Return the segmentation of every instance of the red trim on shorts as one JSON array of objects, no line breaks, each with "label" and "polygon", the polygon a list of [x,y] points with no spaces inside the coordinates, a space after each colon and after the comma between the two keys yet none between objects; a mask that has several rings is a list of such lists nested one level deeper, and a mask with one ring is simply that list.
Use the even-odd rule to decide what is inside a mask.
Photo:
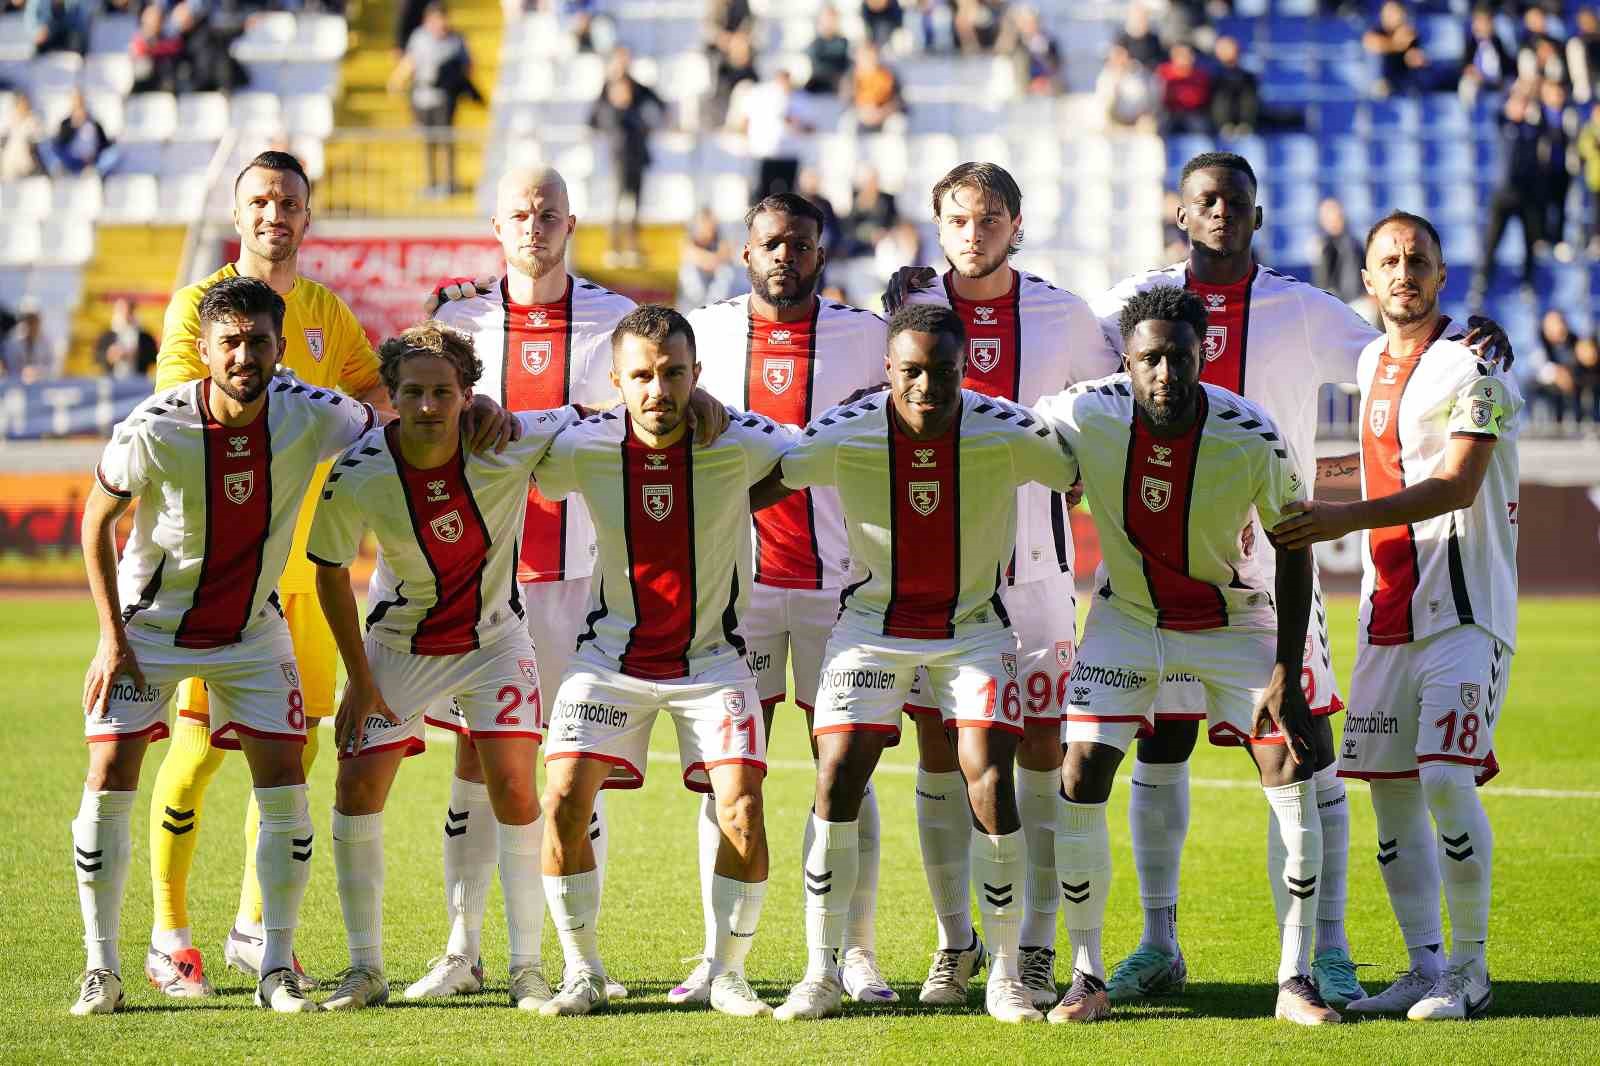
[{"label": "red trim on shorts", "polygon": [[1229,723],[1222,722],[1208,729],[1207,734],[1208,741],[1215,746],[1284,746],[1288,740],[1282,733],[1260,737],[1256,737],[1245,733]]},{"label": "red trim on shorts", "polygon": [[928,707],[920,705],[915,705],[907,703],[902,706],[902,712],[908,715],[938,715],[941,713],[938,707]]},{"label": "red trim on shorts", "polygon": [[424,724],[438,727],[454,733],[461,737],[467,737],[470,731],[459,726],[452,721],[447,721],[436,719],[430,716],[424,712]]},{"label": "red trim on shorts", "polygon": [[1483,763],[1482,759],[1446,754],[1417,755],[1417,760],[1419,764],[1430,762],[1445,762],[1477,767]]},{"label": "red trim on shorts", "polygon": [[305,733],[280,733],[257,730],[247,726],[231,722],[210,734],[211,746],[227,750],[240,750],[241,745],[238,739],[231,734],[242,734],[254,739],[302,744],[306,743]]},{"label": "red trim on shorts", "polygon": [[166,722],[159,721],[143,729],[132,733],[120,733],[92,734],[85,737],[85,743],[100,743],[135,738],[148,735],[150,742],[166,739],[171,735]]},{"label": "red trim on shorts", "polygon": [[900,732],[899,726],[879,723],[846,723],[813,728],[813,736],[820,736],[826,734],[844,732],[863,732],[886,733],[898,736]]},{"label": "red trim on shorts", "polygon": [[779,695],[761,699],[760,703],[764,711],[770,710],[786,699],[786,693],[777,694]]},{"label": "red trim on shorts", "polygon": [[745,765],[759,767],[765,776],[767,764],[763,761],[745,757],[735,757],[713,761],[709,763],[701,762],[692,763],[684,769],[682,774],[684,787],[688,790],[700,794],[713,794],[713,789],[709,784],[704,786],[690,780],[690,775],[700,770],[709,774],[710,769],[726,765]]},{"label": "red trim on shorts", "polygon": [[179,716],[183,717],[209,725],[209,713],[197,711],[189,709],[180,709],[178,712]]},{"label": "red trim on shorts", "polygon": [[403,753],[406,758],[419,754],[425,750],[426,746],[425,741],[412,737],[406,737],[389,743],[373,747],[364,747],[359,751],[352,753],[341,750],[337,756],[337,762],[343,762],[357,758],[361,758],[402,747],[408,749]]},{"label": "red trim on shorts", "polygon": [[505,731],[499,730],[485,731],[469,730],[467,734],[472,740],[507,738],[531,738],[538,742],[542,742],[543,733],[534,731]]},{"label": "red trim on shorts", "polygon": [[1366,780],[1382,780],[1415,778],[1419,777],[1419,771],[1415,769],[1406,771],[1388,772],[1346,770],[1342,769],[1336,772],[1338,777]]},{"label": "red trim on shorts", "polygon": [[1025,730],[1028,723],[1037,723],[1054,726],[1058,728],[1065,719],[1065,715],[1029,715],[1025,711],[1023,721]]},{"label": "red trim on shorts", "polygon": [[798,699],[795,700],[795,705],[808,715],[814,714],[814,705]]},{"label": "red trim on shorts", "polygon": [[1345,705],[1335,692],[1329,703],[1319,707],[1311,708],[1311,714],[1315,717],[1327,717],[1345,710]]},{"label": "red trim on shorts", "polygon": [[638,789],[644,785],[644,776],[637,767],[623,758],[594,752],[565,751],[548,753],[545,757],[547,763],[558,759],[579,758],[600,761],[626,770],[634,776],[631,780],[614,778],[609,776],[601,784],[601,789]]},{"label": "red trim on shorts", "polygon": [[994,729],[1010,733],[1020,738],[1024,733],[1022,726],[1015,726],[995,720],[963,719],[956,718],[951,720],[953,727],[958,729],[969,728]]},{"label": "red trim on shorts", "polygon": [[1157,711],[1154,717],[1159,721],[1197,721],[1206,719],[1206,712],[1171,711],[1167,712]]}]

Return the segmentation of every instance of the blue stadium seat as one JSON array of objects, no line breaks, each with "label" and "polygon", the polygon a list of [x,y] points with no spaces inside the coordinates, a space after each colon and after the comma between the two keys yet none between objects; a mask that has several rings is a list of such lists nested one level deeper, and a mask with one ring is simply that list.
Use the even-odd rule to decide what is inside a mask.
[{"label": "blue stadium seat", "polygon": [[1397,130],[1413,134],[1421,128],[1422,106],[1418,100],[1410,98],[1392,98],[1373,101],[1368,105],[1368,118],[1375,133],[1387,134]]},{"label": "blue stadium seat", "polygon": [[1424,187],[1420,182],[1404,181],[1390,181],[1373,186],[1373,194],[1376,206],[1380,215],[1396,209],[1422,214],[1427,211],[1427,197]]},{"label": "blue stadium seat", "polygon": [[1315,185],[1302,180],[1282,180],[1276,171],[1271,171],[1261,199],[1269,220],[1279,225],[1314,224],[1319,199]]},{"label": "blue stadium seat", "polygon": [[1309,129],[1323,137],[1352,133],[1355,128],[1359,107],[1353,99],[1326,99],[1307,108],[1307,124]]},{"label": "blue stadium seat", "polygon": [[1431,139],[1423,144],[1423,166],[1429,179],[1440,181],[1469,181],[1478,171],[1472,143],[1464,137],[1445,136]]},{"label": "blue stadium seat", "polygon": [[1457,96],[1452,93],[1432,93],[1421,98],[1422,120],[1425,131],[1434,136],[1445,134],[1465,135],[1470,127],[1468,114]]},{"label": "blue stadium seat", "polygon": [[1391,134],[1376,141],[1373,146],[1374,174],[1389,180],[1414,180],[1423,174],[1423,153],[1421,145],[1411,137]]},{"label": "blue stadium seat", "polygon": [[1325,175],[1348,180],[1366,180],[1370,175],[1370,161],[1367,142],[1356,135],[1326,138],[1322,144],[1322,157]]},{"label": "blue stadium seat", "polygon": [[1436,181],[1425,186],[1426,204],[1425,214],[1437,225],[1452,227],[1473,222],[1482,211],[1475,184],[1461,181]]},{"label": "blue stadium seat", "polygon": [[1309,179],[1315,177],[1320,169],[1317,141],[1307,134],[1287,133],[1267,137],[1267,162],[1273,175],[1280,178]]}]

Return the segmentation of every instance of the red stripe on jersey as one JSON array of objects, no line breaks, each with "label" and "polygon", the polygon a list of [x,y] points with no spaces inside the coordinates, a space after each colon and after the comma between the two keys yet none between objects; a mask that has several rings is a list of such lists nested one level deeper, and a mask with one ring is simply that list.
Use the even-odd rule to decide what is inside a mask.
[{"label": "red stripe on jersey", "polygon": [[477,625],[482,609],[482,576],[492,542],[465,475],[465,447],[458,448],[456,455],[439,467],[421,470],[404,461],[398,438],[398,421],[385,427],[385,440],[398,470],[416,541],[433,575],[436,598],[411,637],[411,652],[418,655],[448,655],[476,649],[479,645]]},{"label": "red stripe on jersey", "polygon": [[[820,302],[815,300],[809,318],[792,322],[777,322],[748,316],[745,394],[745,408],[788,425],[803,427],[812,419],[816,333]],[[814,508],[809,488],[755,514],[756,555],[755,581],[779,588],[821,589],[823,572],[816,536]]]},{"label": "red stripe on jersey", "polygon": [[194,649],[214,648],[238,643],[249,620],[261,573],[271,517],[271,445],[266,404],[249,426],[229,427],[216,422],[209,409],[210,382],[205,382],[200,391],[206,493],[204,557],[191,605],[181,620],[175,638],[176,646]]},{"label": "red stripe on jersey", "polygon": [[1184,287],[1200,296],[1207,306],[1208,321],[1207,335],[1203,338],[1203,360],[1199,380],[1243,394],[1245,385],[1246,350],[1251,288],[1258,268],[1254,265],[1242,281],[1229,285],[1210,285],[1199,282],[1186,270]]},{"label": "red stripe on jersey", "polygon": [[996,300],[969,301],[957,296],[953,282],[953,271],[947,272],[944,281],[948,301],[965,325],[968,338],[968,349],[963,387],[989,395],[1020,402],[1021,350],[1020,275],[1013,270],[1011,291]]},{"label": "red stripe on jersey", "polygon": [[954,426],[942,437],[932,440],[913,440],[901,430],[892,408],[888,413],[889,430],[891,513],[891,592],[882,631],[888,636],[916,638],[944,638],[954,636],[953,614],[960,592],[959,412]]},{"label": "red stripe on jersey", "polygon": [[[511,303],[505,279],[500,282],[504,312],[504,343],[501,404],[514,413],[560,408],[570,402],[572,300],[573,282],[569,275],[565,292],[560,301],[548,304],[520,305]],[[545,498],[530,481],[526,514],[517,575],[519,583],[564,580],[567,502]]]},{"label": "red stripe on jersey", "polygon": [[629,418],[622,446],[624,525],[635,621],[619,663],[624,674],[651,680],[668,680],[686,676],[689,671],[688,653],[696,626],[696,588],[691,436],[686,434],[682,440],[664,449],[648,448],[633,435]]},{"label": "red stripe on jersey", "polygon": [[1199,408],[1193,428],[1178,438],[1156,436],[1142,423],[1135,405],[1130,435],[1124,490],[1124,526],[1131,542],[1141,553],[1149,592],[1157,613],[1157,627],[1181,631],[1207,630],[1227,625],[1226,604],[1218,588],[1189,575],[1189,524],[1199,446],[1210,404],[1203,388],[1198,397]]},{"label": "red stripe on jersey", "polygon": [[[1386,347],[1380,356],[1362,414],[1361,435],[1363,497],[1373,499],[1394,494],[1406,488],[1402,457],[1399,418],[1403,393],[1427,350],[1444,332],[1449,319],[1444,316],[1420,353],[1407,359],[1393,359]],[[1368,625],[1368,641],[1376,646],[1409,643],[1413,638],[1412,602],[1421,578],[1413,528],[1408,524],[1370,529],[1367,542],[1375,574]]]}]

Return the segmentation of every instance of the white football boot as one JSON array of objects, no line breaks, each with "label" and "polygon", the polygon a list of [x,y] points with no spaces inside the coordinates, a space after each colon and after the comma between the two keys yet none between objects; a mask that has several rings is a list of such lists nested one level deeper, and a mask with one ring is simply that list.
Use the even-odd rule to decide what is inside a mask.
[{"label": "white football boot", "polygon": [[120,976],[110,969],[101,968],[86,971],[82,979],[78,998],[70,1009],[70,1013],[77,1016],[96,1014],[109,1014],[120,1010],[124,1005],[123,985]]},{"label": "white football boot", "polygon": [[923,1005],[938,1006],[964,1006],[967,1001],[968,986],[973,976],[983,967],[987,951],[975,932],[972,945],[965,949],[941,949],[934,952],[928,975],[919,993],[919,1000]]},{"label": "white football boot", "polygon": [[389,987],[381,970],[364,966],[352,966],[334,976],[335,990],[322,1004],[322,1009],[331,1011],[363,1009],[367,1007],[386,1005],[388,999]]},{"label": "white football boot", "polygon": [[899,997],[896,991],[888,985],[879,968],[874,953],[862,947],[851,947],[844,950],[841,968],[841,981],[845,995],[856,1002],[871,1004],[886,1004],[898,1002]]},{"label": "white football boot", "polygon": [[843,985],[834,971],[818,976],[808,975],[792,988],[785,1001],[774,1012],[774,1016],[778,1021],[820,1019],[839,1015],[842,1010]]},{"label": "white football boot", "polygon": [[554,997],[539,965],[529,965],[516,968],[510,972],[509,998],[511,1005],[521,1010],[538,1011]]},{"label": "white football boot", "polygon": [[409,1000],[440,998],[476,993],[483,988],[484,971],[480,960],[470,960],[464,955],[450,954],[432,960],[425,975],[407,987],[404,992],[404,997]]},{"label": "white football boot", "polygon": [[677,1005],[697,1003],[705,1003],[709,1001],[711,982],[711,968],[710,959],[696,955],[697,965],[682,982],[667,993],[668,1002]]},{"label": "white football boot", "polygon": [[1414,1021],[1463,1020],[1475,1017],[1485,1012],[1492,1002],[1492,988],[1485,965],[1479,960],[1446,969],[1423,998],[1409,1008],[1407,1018]]},{"label": "white football boot", "polygon": [[603,974],[590,969],[577,969],[566,974],[560,990],[539,1009],[543,1016],[566,1016],[585,1015],[604,1009],[608,1004],[606,981]]},{"label": "white football boot", "polygon": [[1355,1018],[1406,1015],[1411,1008],[1429,994],[1438,978],[1425,975],[1418,969],[1414,968],[1402,974],[1388,987],[1381,992],[1352,1001],[1344,1009],[1345,1013]]},{"label": "white football boot", "polygon": [[718,1012],[737,1017],[763,1017],[772,1015],[773,1009],[758,997],[743,975],[731,970],[724,970],[712,980],[709,998],[711,1007]]},{"label": "white football boot", "polygon": [[1015,1024],[1044,1021],[1044,1014],[1033,1006],[1031,994],[1020,979],[995,977],[992,973],[988,980],[985,992],[986,1008],[990,1016],[998,1021]]},{"label": "white football boot", "polygon": [[275,1012],[284,1013],[316,1012],[321,1009],[318,1004],[307,998],[298,975],[288,968],[280,968],[267,973],[258,984],[254,994],[254,1001],[257,1006],[269,1008]]}]

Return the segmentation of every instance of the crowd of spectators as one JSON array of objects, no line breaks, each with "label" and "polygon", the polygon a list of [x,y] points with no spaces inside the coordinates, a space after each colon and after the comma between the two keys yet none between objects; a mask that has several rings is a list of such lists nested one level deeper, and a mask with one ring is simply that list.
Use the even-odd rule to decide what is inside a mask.
[{"label": "crowd of spectators", "polygon": [[1158,31],[1144,5],[1136,0],[1128,6],[1123,27],[1108,51],[1096,83],[1096,102],[1109,127],[1175,134],[1240,136],[1250,134],[1274,116],[1264,115],[1258,76],[1243,63],[1243,52],[1236,38],[1211,32],[1196,24],[1194,11],[1181,5],[1170,6],[1163,32]]}]

